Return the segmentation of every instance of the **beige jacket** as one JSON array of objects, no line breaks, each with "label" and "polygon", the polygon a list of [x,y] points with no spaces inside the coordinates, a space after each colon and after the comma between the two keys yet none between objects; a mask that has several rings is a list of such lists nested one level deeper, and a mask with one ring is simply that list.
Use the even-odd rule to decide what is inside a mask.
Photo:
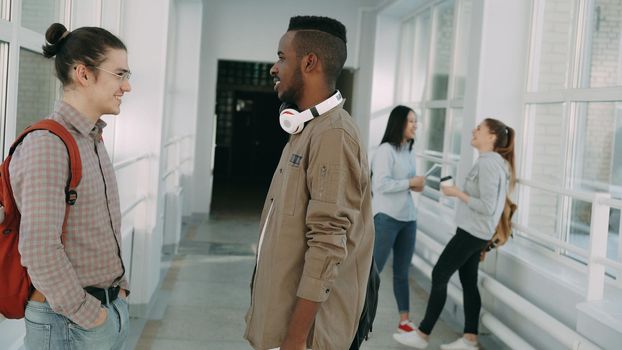
[{"label": "beige jacket", "polygon": [[341,105],[308,123],[300,134],[293,135],[284,149],[273,179],[263,208],[256,266],[251,287],[251,304],[246,317],[247,327],[245,337],[256,350],[278,348],[284,339],[297,297],[322,303],[316,317],[314,327],[308,339],[308,346],[315,350],[347,350],[350,346],[357,328],[364,301],[372,256],[374,233],[371,204],[368,162],[366,152],[360,143],[358,131],[352,118]]}]

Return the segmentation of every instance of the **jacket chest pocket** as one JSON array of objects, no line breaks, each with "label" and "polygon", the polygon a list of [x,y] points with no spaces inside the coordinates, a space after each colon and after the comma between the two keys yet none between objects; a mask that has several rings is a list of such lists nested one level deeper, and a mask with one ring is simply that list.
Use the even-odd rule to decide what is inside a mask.
[{"label": "jacket chest pocket", "polygon": [[294,215],[297,202],[299,197],[300,185],[302,174],[301,175],[302,170],[300,166],[287,165],[283,168],[283,172],[282,174],[283,178],[280,191],[281,212],[286,215]]}]

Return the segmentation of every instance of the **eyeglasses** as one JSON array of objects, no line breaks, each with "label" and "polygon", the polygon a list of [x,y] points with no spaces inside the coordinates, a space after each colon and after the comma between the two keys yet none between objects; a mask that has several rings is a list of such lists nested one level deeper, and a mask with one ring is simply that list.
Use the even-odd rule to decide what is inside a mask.
[{"label": "eyeglasses", "polygon": [[132,72],[128,70],[121,72],[123,73],[117,73],[98,67],[94,67],[94,68],[105,72],[113,75],[119,78],[119,81],[129,80],[131,76]]}]

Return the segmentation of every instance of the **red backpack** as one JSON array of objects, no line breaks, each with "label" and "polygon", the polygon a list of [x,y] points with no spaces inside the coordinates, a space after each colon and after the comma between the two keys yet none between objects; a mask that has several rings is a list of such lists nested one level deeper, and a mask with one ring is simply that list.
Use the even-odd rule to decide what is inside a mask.
[{"label": "red backpack", "polygon": [[0,314],[9,319],[18,319],[24,317],[26,304],[33,290],[27,269],[21,265],[21,256],[18,250],[19,232],[21,215],[17,209],[10,183],[9,167],[12,156],[16,148],[23,140],[26,135],[35,130],[47,130],[61,139],[66,146],[69,156],[70,173],[65,190],[67,203],[60,241],[63,241],[70,206],[76,203],[77,195],[75,189],[81,180],[82,166],[78,147],[74,138],[64,126],[54,120],[44,119],[26,128],[9,149],[9,154],[0,166]]}]

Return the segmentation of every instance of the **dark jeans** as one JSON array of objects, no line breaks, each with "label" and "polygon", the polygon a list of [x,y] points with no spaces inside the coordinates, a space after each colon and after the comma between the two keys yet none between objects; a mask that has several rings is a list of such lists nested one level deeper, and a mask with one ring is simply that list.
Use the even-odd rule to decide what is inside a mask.
[{"label": "dark jeans", "polygon": [[481,307],[481,300],[477,284],[478,267],[481,250],[485,248],[487,241],[473,236],[459,227],[456,233],[447,245],[440,256],[432,272],[432,286],[425,316],[419,326],[419,330],[426,334],[430,334],[443,309],[447,295],[448,282],[455,271],[459,269],[459,275],[463,290],[463,295],[465,322],[464,333],[478,334],[479,315]]},{"label": "dark jeans", "polygon": [[409,294],[408,273],[415,247],[416,229],[416,221],[409,221],[407,222],[399,221],[383,213],[379,213],[374,216],[375,232],[374,252],[373,253],[379,272],[381,272],[388,259],[391,249],[393,249],[393,289],[399,312],[409,312]]}]

